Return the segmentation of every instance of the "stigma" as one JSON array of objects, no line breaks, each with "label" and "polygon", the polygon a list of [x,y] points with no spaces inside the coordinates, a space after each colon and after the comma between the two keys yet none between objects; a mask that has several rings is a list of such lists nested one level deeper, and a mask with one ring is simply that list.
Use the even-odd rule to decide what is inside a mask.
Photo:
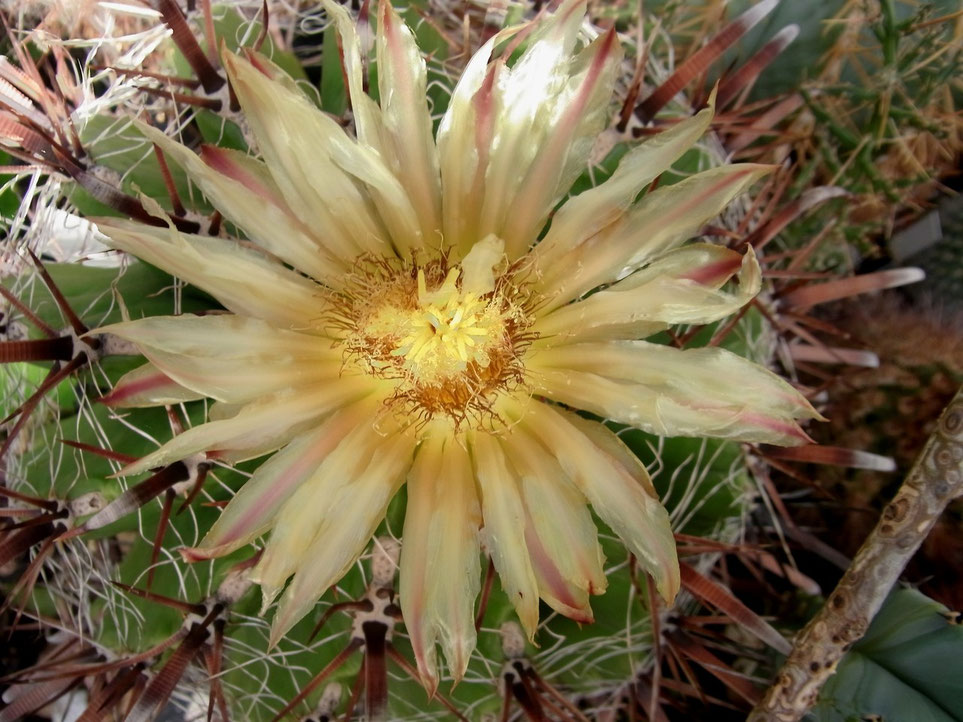
[{"label": "stigma", "polygon": [[490,362],[489,347],[499,344],[503,339],[505,329],[500,314],[499,304],[494,299],[481,297],[473,293],[462,293],[456,284],[461,270],[456,267],[449,271],[442,286],[434,292],[428,290],[424,270],[417,270],[418,307],[399,320],[399,326],[405,329],[397,348],[391,354],[401,358],[413,374],[423,380],[439,380],[454,374],[464,373],[471,362],[486,368]]},{"label": "stigma", "polygon": [[505,267],[501,241],[489,238],[481,242],[458,264],[450,264],[444,254],[417,262],[362,258],[345,288],[333,298],[347,363],[360,367],[363,372],[393,381],[395,391],[389,402],[396,402],[425,420],[445,415],[458,425],[477,422],[492,414],[497,395],[515,390],[524,380],[523,349],[530,343],[528,298],[513,282],[512,269]]}]

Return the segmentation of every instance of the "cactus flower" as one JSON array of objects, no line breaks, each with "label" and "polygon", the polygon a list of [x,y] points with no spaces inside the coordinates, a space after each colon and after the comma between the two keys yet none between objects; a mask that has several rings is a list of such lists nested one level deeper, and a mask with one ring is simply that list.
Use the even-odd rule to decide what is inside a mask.
[{"label": "cactus flower", "polygon": [[[101,218],[98,226],[114,245],[214,295],[228,313],[144,318],[101,329],[134,343],[148,363],[120,380],[107,401],[123,407],[213,398],[209,421],[180,434],[121,472],[132,474],[199,454],[231,462],[271,454],[239,491],[189,559],[217,558],[268,534],[252,578],[262,587],[266,606],[280,597],[272,625],[275,641],[304,616],[362,553],[402,484],[408,486],[398,593],[422,680],[430,691],[437,685],[436,642],[456,680],[463,674],[475,644],[474,614],[483,548],[489,555],[529,637],[536,631],[539,599],[581,623],[593,620],[589,597],[604,591],[603,558],[589,506],[618,534],[670,602],[679,588],[679,571],[669,519],[643,466],[610,429],[576,410],[663,435],[701,436],[794,445],[808,440],[796,421],[816,414],[790,385],[763,368],[719,348],[681,350],[640,340],[672,325],[710,323],[735,312],[760,290],[760,271],[754,255],[687,240],[770,167],[732,164],[638,196],[704,133],[713,114],[711,106],[627,152],[611,179],[558,205],[586,164],[593,143],[606,124],[622,51],[614,30],[592,38],[584,22],[585,0],[565,0],[553,15],[494,36],[468,62],[435,134],[426,99],[426,65],[412,34],[387,1],[380,4],[376,38],[379,102],[363,91],[360,36],[346,10],[330,1],[324,4],[339,34],[354,120],[353,135],[316,107],[287,76],[262,55],[223,53],[222,60],[259,152],[256,156],[204,145],[198,154],[144,125],[142,131],[183,169],[246,240],[185,234],[174,228]],[[518,38],[521,53],[503,50]]]}]

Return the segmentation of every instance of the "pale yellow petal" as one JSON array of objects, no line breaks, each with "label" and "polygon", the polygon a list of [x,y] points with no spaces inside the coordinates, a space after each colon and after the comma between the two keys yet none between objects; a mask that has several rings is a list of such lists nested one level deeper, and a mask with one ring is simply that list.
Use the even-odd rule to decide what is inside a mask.
[{"label": "pale yellow petal", "polygon": [[476,640],[474,625],[474,602],[480,587],[479,542],[478,533],[481,517],[470,460],[463,439],[428,429],[407,480],[407,502],[401,554],[400,602],[421,678],[431,696],[438,680],[434,659],[435,641],[441,642],[452,675],[457,682],[463,676]]},{"label": "pale yellow petal", "polygon": [[[327,252],[303,223],[299,221],[276,191],[273,183],[267,184],[259,172],[250,166],[264,165],[253,159],[240,161],[238,156],[219,149],[208,152],[209,158],[215,158],[216,168],[185,147],[149,125],[135,120],[138,129],[178,163],[224,216],[243,230],[251,240],[296,268],[319,280],[335,280],[339,271],[347,270],[348,264]],[[225,173],[229,169],[233,178]]]},{"label": "pale yellow petal", "polygon": [[802,418],[817,418],[818,414],[804,397],[788,382],[763,367],[724,349],[711,347],[682,350],[668,346],[640,341],[579,343],[555,348],[540,356],[538,363],[544,367],[578,371],[639,383],[693,406],[740,405],[766,415]]},{"label": "pale yellow petal", "polygon": [[333,256],[352,258],[362,252],[390,255],[393,249],[369,190],[351,172],[360,168],[373,173],[380,162],[371,151],[350,138],[338,124],[315,107],[305,96],[269,79],[246,60],[226,52],[223,60],[240,103],[258,141],[259,149],[287,203],[307,227],[319,229],[323,241]]},{"label": "pale yellow petal", "polygon": [[179,384],[205,396],[231,403],[242,403],[289,388],[315,384],[324,379],[335,381],[343,374],[341,350],[333,348],[330,340],[311,335],[277,329],[262,321],[241,316],[224,315],[153,317],[111,326],[104,330],[133,342],[154,365]]},{"label": "pale yellow petal", "polygon": [[437,491],[435,481],[441,479],[445,440],[439,435],[429,435],[419,447],[406,483],[407,497],[400,566],[399,600],[421,681],[431,697],[437,688],[438,678],[435,646],[439,632],[436,622],[426,616],[428,601],[432,558],[436,552],[432,545],[438,543],[431,535]]},{"label": "pale yellow petal", "polygon": [[521,623],[530,639],[534,637],[538,621],[538,589],[525,540],[525,511],[516,477],[507,465],[504,453],[496,440],[486,432],[474,432],[471,437],[472,457],[481,500],[484,523],[482,538],[498,573],[503,589],[515,608]]},{"label": "pale yellow petal", "polygon": [[640,193],[659,175],[666,170],[707,131],[714,113],[714,91],[708,107],[628,151],[611,177],[604,182],[568,200],[553,217],[549,231],[532,251],[533,256],[540,267],[547,268],[562,255],[583,242],[622,216]]},{"label": "pale yellow petal", "polygon": [[379,386],[371,380],[360,378],[347,378],[272,395],[246,404],[237,414],[227,419],[211,422],[194,427],[177,436],[153,452],[124,468],[121,473],[127,476],[183,459],[198,452],[234,452],[233,459],[251,458],[281,446],[308,428],[319,419],[342,406],[372,394]]},{"label": "pale yellow petal", "polygon": [[636,454],[620,439],[618,435],[602,423],[580,417],[576,414],[566,414],[567,420],[584,434],[589,440],[623,469],[654,499],[658,500],[658,495],[645,466]]},{"label": "pale yellow petal", "polygon": [[234,404],[243,404],[269,394],[316,385],[323,382],[335,384],[346,377],[337,359],[326,359],[321,364],[308,359],[272,358],[266,355],[255,358],[228,358],[224,359],[193,357],[170,353],[145,345],[142,349],[145,356],[178,383],[209,398]]},{"label": "pale yellow petal", "polygon": [[316,428],[295,439],[260,466],[229,502],[197,548],[183,550],[184,555],[193,561],[223,556],[249,543],[270,529],[281,507],[309,477],[315,474],[324,460],[350,432],[370,418],[373,409],[371,403],[359,403],[336,412],[325,420]]},{"label": "pale yellow petal", "polygon": [[381,444],[363,471],[333,497],[315,498],[314,503],[324,506],[325,514],[303,556],[304,561],[283,594],[272,626],[271,641],[272,645],[313,608],[320,596],[344,575],[362,552],[383,519],[389,502],[401,484],[412,461],[415,443],[409,435],[398,433]]},{"label": "pale yellow petal", "polygon": [[446,244],[454,248],[463,257],[480,237],[478,231],[481,206],[485,191],[485,176],[494,133],[498,99],[494,91],[494,84],[499,65],[488,66],[495,44],[518,30],[504,30],[488,40],[473,56],[464,69],[454,90],[445,114],[439,124],[437,140],[442,182],[444,235]]},{"label": "pale yellow petal", "polygon": [[345,7],[331,0],[321,0],[321,4],[335,25],[339,37],[344,73],[348,84],[347,88],[355,123],[357,137],[360,143],[377,151],[382,157],[386,157],[390,147],[380,107],[364,90],[362,54],[362,44],[353,19]]},{"label": "pale yellow petal", "polygon": [[98,229],[109,238],[110,245],[128,252],[211,294],[227,308],[236,313],[265,320],[284,328],[312,329],[320,326],[319,287],[313,282],[256,252],[231,241],[219,238],[188,235],[171,228],[161,228],[113,218],[97,220]]},{"label": "pale yellow petal", "polygon": [[[582,300],[568,304],[539,319],[532,330],[540,335],[539,346],[595,339],[622,338],[637,338],[677,324],[704,324],[719,320],[735,312],[751,300],[761,289],[761,271],[751,248],[742,256],[723,247],[704,244],[693,244],[672,252],[624,279]],[[732,292],[718,288],[738,269],[738,287]]]},{"label": "pale yellow petal", "polygon": [[256,318],[223,313],[205,315],[157,316],[114,324],[96,329],[93,333],[112,333],[139,345],[161,348],[170,353],[207,357],[234,358],[255,358],[263,356],[309,359],[321,362],[341,357],[341,352],[334,347],[331,340],[319,335],[286,330]]},{"label": "pale yellow petal", "polygon": [[[480,204],[478,238],[493,234],[501,237],[514,214],[520,212],[517,201],[530,170],[535,166],[541,152],[548,149],[568,106],[577,95],[577,80],[573,89],[572,73],[583,69],[584,56],[572,59],[585,9],[585,0],[566,0],[555,13],[537,27],[526,49],[510,69],[503,58],[496,61],[489,101],[493,106],[491,140],[484,175],[484,198],[475,201]],[[550,185],[546,192],[554,196],[560,177],[540,179]],[[542,200],[532,212],[543,219],[548,211]],[[514,248],[513,242],[508,248],[511,258],[526,250]],[[554,150],[567,159],[568,148]],[[532,219],[526,219],[526,227],[533,225]],[[527,237],[522,245],[535,240]]]},{"label": "pale yellow petal", "polygon": [[732,199],[773,168],[754,164],[738,164],[706,171],[673,185],[649,193],[619,220],[542,268],[535,286],[550,297],[540,313],[547,313],[604,283],[615,281],[649,260],[665,253],[694,235],[704,223],[716,216]]},{"label": "pale yellow petal", "polygon": [[593,443],[575,424],[583,422],[573,414],[550,408],[545,404],[533,401],[523,413],[521,424],[550,450],[589,501],[597,514],[618,535],[647,571],[653,575],[660,593],[670,604],[679,590],[680,578],[675,543],[667,513],[660,503],[618,461]]},{"label": "pale yellow petal", "polygon": [[623,55],[614,28],[605,33],[573,59],[567,71],[571,77],[553,102],[557,109],[544,132],[544,138],[512,201],[512,209],[498,233],[505,241],[509,257],[513,259],[525,253],[534,242],[545,223],[551,210],[567,192],[580,173],[584,171],[595,140],[610,118],[609,104],[614,87],[614,79]]},{"label": "pale yellow petal", "polygon": [[[574,486],[556,460],[539,442],[524,431],[515,429],[501,438],[507,456],[519,475],[523,500],[528,513],[530,532],[526,537],[534,568],[548,571],[539,582],[541,596],[558,611],[584,622],[591,622],[591,610],[587,605],[587,594],[602,593],[607,584],[603,569],[604,558],[597,537],[597,530],[586,505],[585,497]],[[572,597],[568,585],[559,582],[566,582],[585,593],[578,598]],[[541,558],[547,563],[538,563]]]},{"label": "pale yellow petal", "polygon": [[558,566],[557,561],[546,548],[535,529],[531,514],[526,510],[526,519],[525,538],[537,584],[540,598],[555,611],[581,624],[588,624],[594,622],[594,616],[592,611],[588,592],[566,579]]},{"label": "pale yellow petal", "polygon": [[260,560],[251,575],[253,580],[262,586],[265,609],[280,591],[289,577],[298,569],[307,548],[314,538],[330,509],[328,502],[339,497],[343,489],[362,473],[383,440],[373,424],[369,421],[360,423],[346,433],[327,454],[320,465],[316,466],[277,510],[273,530]]},{"label": "pale yellow petal", "polygon": [[392,142],[393,157],[389,159],[396,175],[402,179],[420,220],[422,242],[426,248],[436,248],[441,239],[440,183],[438,159],[427,102],[425,61],[411,31],[400,18],[388,0],[379,2],[379,28],[376,45],[380,102],[384,126]]},{"label": "pale yellow petal", "polygon": [[[665,436],[713,437],[760,443],[798,445],[810,441],[789,412],[770,409],[747,396],[736,401],[700,395],[700,389],[694,385],[686,389],[662,388],[632,381],[613,379],[596,373],[540,367],[531,370],[530,377],[534,391],[549,398],[640,429],[649,433]],[[734,381],[733,391],[738,391],[738,382]]]}]

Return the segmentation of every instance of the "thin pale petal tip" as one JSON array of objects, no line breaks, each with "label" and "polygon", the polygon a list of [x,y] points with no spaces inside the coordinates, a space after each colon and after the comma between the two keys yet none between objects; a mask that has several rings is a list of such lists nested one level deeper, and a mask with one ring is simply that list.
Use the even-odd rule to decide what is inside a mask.
[{"label": "thin pale petal tip", "polygon": [[243,544],[241,542],[213,545],[207,545],[203,539],[198,547],[183,547],[178,550],[183,560],[188,563],[193,563],[212,560],[225,556],[240,548]]},{"label": "thin pale petal tip", "polygon": [[593,624],[595,621],[594,614],[591,609],[591,607],[579,608],[571,607],[562,612],[567,618],[581,625]]},{"label": "thin pale petal tip", "polygon": [[203,561],[207,561],[216,557],[215,550],[209,550],[196,547],[183,547],[178,550],[183,560],[188,563],[195,563]]},{"label": "thin pale petal tip", "polygon": [[657,590],[667,606],[671,607],[680,589],[681,585],[680,569],[677,559],[674,559],[672,563],[664,570],[665,574],[655,581]]},{"label": "thin pale petal tip", "polygon": [[425,690],[429,700],[433,700],[439,685],[439,677],[436,670],[435,654],[433,649],[434,643],[432,643],[432,648],[425,653],[420,650],[415,652],[417,670],[419,681]]},{"label": "thin pale petal tip", "polygon": [[127,395],[120,393],[116,387],[106,394],[98,397],[93,400],[93,403],[101,404],[111,408],[120,406],[123,400],[123,397]]},{"label": "thin pale petal tip", "polygon": [[[273,650],[284,636],[289,632],[297,620],[292,621],[290,615],[283,614],[282,610],[279,609],[272,623],[267,647],[268,651]],[[273,595],[269,600],[266,595],[262,603],[262,608],[260,614],[263,616],[267,609],[273,601]]]},{"label": "thin pale petal tip", "polygon": [[793,422],[788,422],[784,423],[773,423],[769,426],[774,430],[779,431],[785,435],[785,445],[792,446],[798,446],[816,443],[814,439],[807,434],[799,425]]},{"label": "thin pale petal tip", "polygon": [[473,641],[469,647],[461,647],[457,652],[450,650],[446,650],[446,658],[448,661],[449,671],[452,677],[452,690],[462,681],[467,671],[468,664],[470,660],[471,652],[476,645]]}]

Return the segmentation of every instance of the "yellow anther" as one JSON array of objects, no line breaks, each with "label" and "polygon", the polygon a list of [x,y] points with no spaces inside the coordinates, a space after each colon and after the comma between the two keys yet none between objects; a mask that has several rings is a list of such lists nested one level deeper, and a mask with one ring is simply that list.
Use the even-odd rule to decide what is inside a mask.
[{"label": "yellow anther", "polygon": [[363,370],[398,384],[395,397],[419,408],[428,417],[442,412],[458,422],[470,415],[491,413],[490,404],[499,390],[520,382],[522,375],[518,350],[525,340],[521,335],[528,326],[527,309],[511,297],[518,290],[503,281],[497,284],[495,270],[485,273],[489,265],[501,261],[501,253],[491,253],[472,264],[467,257],[461,266],[449,267],[445,258],[429,261],[422,266],[399,266],[396,272],[390,265],[372,264],[370,277],[359,273],[355,289],[351,287],[338,299],[345,305],[336,322],[341,324],[356,318],[356,325],[346,333],[344,342],[349,358],[356,360]]},{"label": "yellow anther", "polygon": [[401,333],[396,348],[391,352],[391,356],[404,358],[407,370],[421,382],[435,382],[464,372],[469,363],[475,362],[484,367],[489,363],[488,353],[485,347],[485,338],[495,342],[504,326],[501,314],[489,300],[482,299],[473,293],[462,294],[458,287],[460,268],[449,269],[440,287],[429,291],[424,270],[419,270],[417,275],[418,307],[392,322]]}]

